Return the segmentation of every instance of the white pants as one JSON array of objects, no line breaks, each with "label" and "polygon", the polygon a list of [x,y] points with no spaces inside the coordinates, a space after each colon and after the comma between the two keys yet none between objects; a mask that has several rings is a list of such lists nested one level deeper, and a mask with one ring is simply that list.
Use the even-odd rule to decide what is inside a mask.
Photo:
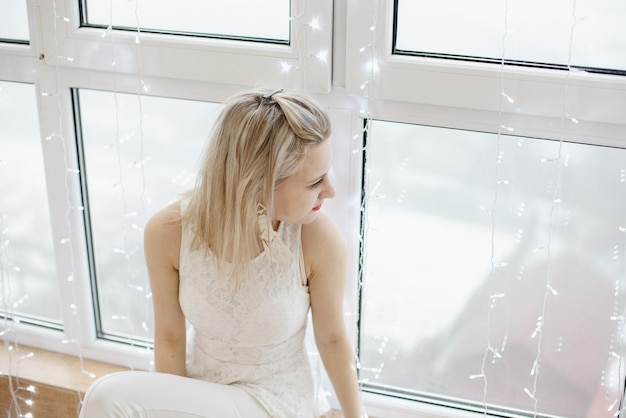
[{"label": "white pants", "polygon": [[200,418],[233,418],[237,417],[254,418],[269,418],[268,413],[255,399],[244,390],[235,386],[223,385],[185,377],[162,373],[134,371],[109,374],[100,378],[90,386],[85,395],[79,418]]}]

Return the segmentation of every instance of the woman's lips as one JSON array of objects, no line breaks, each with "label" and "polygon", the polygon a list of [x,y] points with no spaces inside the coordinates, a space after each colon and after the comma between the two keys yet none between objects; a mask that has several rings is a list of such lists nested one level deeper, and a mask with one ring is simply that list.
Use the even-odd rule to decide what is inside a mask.
[{"label": "woman's lips", "polygon": [[313,211],[319,211],[321,209],[322,205],[322,204],[319,205],[313,208]]}]

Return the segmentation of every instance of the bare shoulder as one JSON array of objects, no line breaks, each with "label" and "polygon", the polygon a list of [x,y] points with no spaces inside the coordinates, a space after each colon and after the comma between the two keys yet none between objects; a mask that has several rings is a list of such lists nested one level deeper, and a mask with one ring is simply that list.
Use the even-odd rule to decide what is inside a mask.
[{"label": "bare shoulder", "polygon": [[302,227],[302,234],[303,250],[315,250],[317,249],[324,250],[317,247],[330,247],[330,249],[336,249],[344,246],[344,240],[335,222],[324,212],[319,212],[314,221],[308,224],[304,224]]},{"label": "bare shoulder", "polygon": [[181,216],[180,207],[180,202],[174,202],[156,212],[148,221],[145,228],[145,234],[150,238],[172,238],[176,235],[180,236],[181,232],[181,224],[180,220]]},{"label": "bare shoulder", "polygon": [[144,246],[147,259],[154,257],[164,257],[173,267],[178,268],[178,263],[182,232],[181,227],[181,221],[180,202],[175,202],[163,208],[154,214],[147,222],[144,231]]},{"label": "bare shoulder", "polygon": [[307,270],[307,274],[313,273],[322,266],[342,261],[346,255],[346,244],[336,224],[328,215],[323,212],[319,212],[315,220],[308,224],[302,225],[302,244],[304,260]]}]

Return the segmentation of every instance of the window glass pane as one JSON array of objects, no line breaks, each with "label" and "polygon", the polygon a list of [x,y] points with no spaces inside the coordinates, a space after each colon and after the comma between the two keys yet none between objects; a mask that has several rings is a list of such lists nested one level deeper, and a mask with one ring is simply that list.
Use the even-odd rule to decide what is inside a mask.
[{"label": "window glass pane", "polygon": [[147,218],[166,204],[177,199],[181,193],[194,185],[197,160],[205,143],[214,119],[214,110],[218,105],[212,103],[87,90],[80,90],[79,97],[83,144],[96,272],[102,333],[113,335],[130,335],[142,338],[152,337],[152,306],[143,253],[143,227]]},{"label": "window glass pane", "polygon": [[135,28],[139,26],[146,31],[170,32],[231,38],[250,38],[285,43],[289,43],[290,19],[290,0],[268,0],[264,1],[248,0],[156,0],[148,2],[121,0],[102,1],[96,0],[84,0],[86,4],[87,24],[106,27],[110,25],[116,27]]},{"label": "window glass pane", "polygon": [[448,55],[468,58],[477,57],[498,60],[504,59],[524,62],[619,70],[626,70],[626,54],[616,52],[626,50],[626,2],[619,0],[510,0],[506,2],[495,0],[483,0],[476,2],[468,2],[461,0],[430,1],[422,0],[398,0],[396,49],[407,52]]},{"label": "window glass pane", "polygon": [[361,344],[361,364],[370,388],[389,388],[414,396],[471,404],[480,409],[487,405],[569,417],[611,417],[618,409],[624,381],[624,313],[626,306],[626,150],[578,144],[374,121],[368,139],[369,176]]},{"label": "window glass pane", "polygon": [[26,0],[11,0],[9,1],[4,1],[0,3],[0,41],[29,41],[29,32],[27,11]]},{"label": "window glass pane", "polygon": [[36,94],[34,85],[0,81],[0,169],[0,276],[2,280],[0,308],[2,312],[36,320],[60,324],[61,320],[58,285],[43,160],[40,138]]}]

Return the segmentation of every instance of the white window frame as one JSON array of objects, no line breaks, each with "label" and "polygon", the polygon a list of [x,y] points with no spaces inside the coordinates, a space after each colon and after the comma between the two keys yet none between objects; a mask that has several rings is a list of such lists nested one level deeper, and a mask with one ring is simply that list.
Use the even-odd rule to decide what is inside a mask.
[{"label": "white window frame", "polygon": [[[80,203],[80,189],[76,176],[66,182],[66,163],[76,163],[75,141],[44,140],[54,133],[74,139],[70,88],[84,88],[219,102],[241,89],[260,85],[308,92],[329,109],[334,127],[333,140],[335,183],[338,193],[324,208],[335,218],[347,242],[350,256],[346,302],[346,322],[356,343],[358,312],[360,221],[362,158],[360,151],[364,117],[498,133],[502,125],[514,126],[518,135],[563,139],[602,145],[626,146],[626,121],[621,117],[626,105],[626,79],[612,76],[569,73],[540,69],[500,69],[492,65],[392,56],[390,35],[385,33],[392,23],[393,0],[294,0],[292,14],[302,18],[292,21],[292,46],[188,38],[142,33],[137,45],[134,33],[113,31],[114,45],[105,30],[79,27],[78,0],[28,0],[31,45],[0,45],[0,80],[34,83],[38,94],[40,126],[49,200],[64,325],[64,332],[15,323],[16,342],[142,369],[149,369],[152,355],[147,349],[96,339],[82,214],[72,209]],[[478,414],[365,392],[364,401],[369,415],[396,418],[413,416],[474,417]],[[520,111],[500,106],[501,81],[510,97],[533,99]],[[570,113],[580,121],[575,127],[563,118],[562,92],[566,86],[573,97],[581,97],[580,102],[571,103]],[[584,107],[584,99],[609,103],[601,115]],[[320,32],[302,24],[316,17],[326,25]],[[315,56],[322,50],[329,51],[326,64]],[[39,16],[54,16],[54,5],[58,13],[56,24]],[[58,244],[68,236],[68,220],[70,245]],[[75,315],[68,305],[78,301]],[[70,273],[77,278],[70,284],[66,279]],[[294,71],[283,72],[283,63]],[[144,92],[141,82],[150,87]]]},{"label": "white window frame", "polygon": [[217,39],[189,37],[80,27],[79,0],[56,0],[40,2],[41,11],[47,16],[57,16],[56,22],[50,19],[42,20],[44,32],[43,45],[46,63],[53,66],[98,70],[108,72],[127,73],[187,80],[251,86],[262,84],[290,89],[301,88],[314,93],[329,93],[331,83],[331,63],[332,33],[329,27],[316,27],[322,22],[332,22],[332,0],[319,0],[314,2],[292,1],[291,19],[291,45],[284,45]]},{"label": "white window frame", "polygon": [[[498,132],[503,126],[515,128],[515,135],[559,139],[603,145],[623,146],[626,136],[624,112],[626,105],[626,77],[621,76],[537,68],[529,68],[396,55],[392,54],[393,0],[363,0],[358,2],[348,2],[346,88],[349,93],[366,98],[370,103],[369,116],[385,118],[389,114],[396,120],[442,126]],[[601,112],[586,104],[598,102],[607,103]],[[502,91],[516,100],[511,104],[501,96]]]},{"label": "white window frame", "polygon": [[[345,90],[360,104],[362,117],[366,118],[495,133],[513,134],[523,136],[626,148],[626,76],[599,74],[539,68],[529,68],[398,55],[392,54],[392,37],[394,0],[361,0],[347,2],[346,61]],[[465,418],[483,416],[482,412],[465,411],[451,407],[378,394],[365,390],[363,396],[370,415],[400,418],[416,417],[452,417]],[[509,104],[502,92],[515,100]],[[596,103],[605,104],[599,112]]]},{"label": "white window frame", "polygon": [[[6,55],[13,55],[19,57],[35,57],[39,48],[40,42],[39,43],[40,38],[39,33],[37,28],[39,24],[39,16],[36,0],[25,0],[28,12],[29,38],[28,44],[18,43],[4,43],[0,42],[0,53],[3,57]],[[2,69],[6,71],[11,69],[3,67]]]}]

